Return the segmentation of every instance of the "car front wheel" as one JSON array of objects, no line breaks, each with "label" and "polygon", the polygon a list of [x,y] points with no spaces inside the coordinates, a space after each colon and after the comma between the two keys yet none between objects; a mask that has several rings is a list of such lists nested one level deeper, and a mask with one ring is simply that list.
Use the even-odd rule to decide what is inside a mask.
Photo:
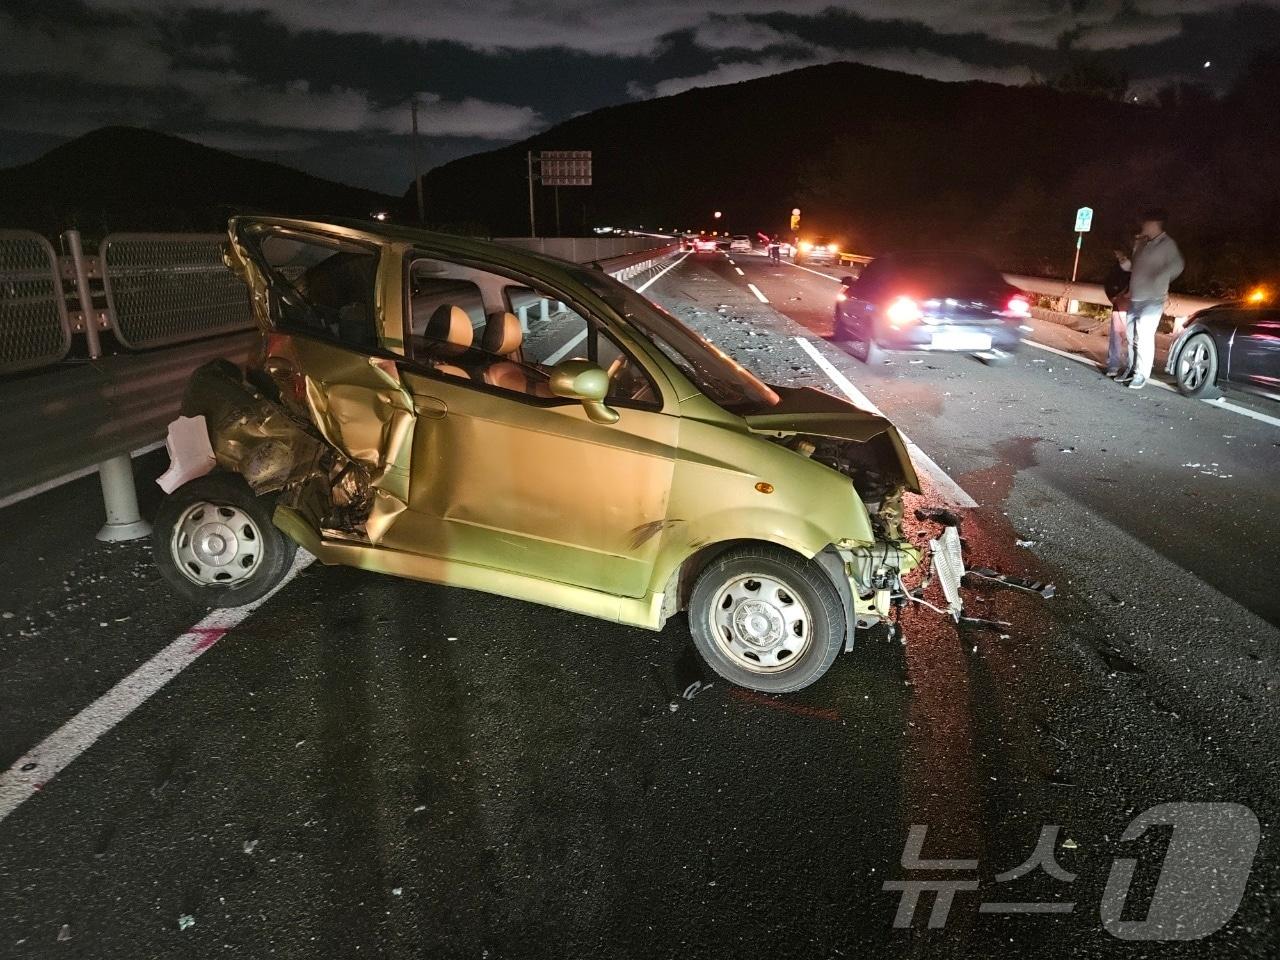
[{"label": "car front wheel", "polygon": [[689,621],[694,643],[701,657],[714,672],[738,686],[769,693],[795,692],[817,681],[830,667],[844,644],[845,622],[841,598],[825,572],[815,563],[779,547],[763,544],[732,549],[714,560],[697,578],[689,604]]},{"label": "car front wheel", "polygon": [[1208,334],[1198,333],[1190,337],[1179,353],[1176,368],[1176,383],[1179,391],[1186,396],[1196,398],[1210,398],[1219,395],[1216,386],[1218,361],[1216,349],[1212,339]]},{"label": "car front wheel", "polygon": [[292,564],[298,546],[273,525],[270,499],[255,496],[243,478],[233,473],[215,472],[183,484],[162,502],[153,524],[153,552],[159,572],[172,589],[186,599],[211,607],[235,607],[257,600],[279,584]]}]

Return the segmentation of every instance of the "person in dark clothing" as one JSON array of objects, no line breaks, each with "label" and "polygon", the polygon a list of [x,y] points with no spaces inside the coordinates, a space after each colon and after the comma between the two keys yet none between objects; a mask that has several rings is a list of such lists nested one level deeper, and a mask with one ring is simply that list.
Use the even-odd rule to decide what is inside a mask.
[{"label": "person in dark clothing", "polygon": [[1104,291],[1112,307],[1110,320],[1108,356],[1106,376],[1114,378],[1128,372],[1129,349],[1126,341],[1130,335],[1128,328],[1128,317],[1130,302],[1129,289],[1131,262],[1128,253],[1123,249],[1117,248],[1113,251],[1115,262],[1104,280]]}]

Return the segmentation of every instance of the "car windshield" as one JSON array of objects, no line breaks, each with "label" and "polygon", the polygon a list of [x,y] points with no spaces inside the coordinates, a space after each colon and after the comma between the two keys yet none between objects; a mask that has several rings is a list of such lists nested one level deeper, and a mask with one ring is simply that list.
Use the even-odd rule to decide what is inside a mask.
[{"label": "car windshield", "polygon": [[719,405],[729,410],[777,405],[781,400],[771,388],[675,317],[639,293],[601,273],[581,270],[579,277],[631,322],[633,330],[655,344],[702,392]]}]

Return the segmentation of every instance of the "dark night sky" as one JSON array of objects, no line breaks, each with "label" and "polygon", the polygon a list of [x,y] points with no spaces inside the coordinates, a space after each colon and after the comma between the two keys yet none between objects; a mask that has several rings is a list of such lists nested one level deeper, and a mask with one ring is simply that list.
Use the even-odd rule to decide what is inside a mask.
[{"label": "dark night sky", "polygon": [[245,154],[279,160],[324,176],[399,193],[411,177],[408,100],[416,93],[422,105],[427,166],[514,140],[582,111],[705,85],[737,81],[818,63],[847,59],[947,80],[980,79],[1015,85],[1061,72],[1068,50],[1093,51],[1130,74],[1139,95],[1170,79],[1192,77],[1223,89],[1256,48],[1280,42],[1280,0],[1242,4],[1225,0],[845,0],[590,0],[162,0],[0,0],[0,166],[24,162],[62,141],[104,124],[121,123],[158,129]]}]

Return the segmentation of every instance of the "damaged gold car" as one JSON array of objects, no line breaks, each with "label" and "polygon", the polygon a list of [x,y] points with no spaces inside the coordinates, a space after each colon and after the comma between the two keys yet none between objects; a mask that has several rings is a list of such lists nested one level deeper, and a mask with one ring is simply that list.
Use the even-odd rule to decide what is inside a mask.
[{"label": "damaged gold car", "polygon": [[767,386],[664,310],[600,271],[481,241],[377,224],[240,217],[230,222],[228,264],[245,278],[264,338],[261,356],[245,372],[223,360],[195,372],[169,439],[174,461],[162,484],[171,490],[155,522],[155,556],[166,581],[185,597],[214,606],[237,606],[261,597],[283,578],[299,544],[321,561],[513,597],[657,631],[684,609],[697,650],[713,671],[738,685],[768,692],[796,691],[822,676],[858,631],[882,619],[906,596],[901,578],[922,561],[901,530],[902,493],[919,486],[902,438],[885,418],[815,390]]}]

